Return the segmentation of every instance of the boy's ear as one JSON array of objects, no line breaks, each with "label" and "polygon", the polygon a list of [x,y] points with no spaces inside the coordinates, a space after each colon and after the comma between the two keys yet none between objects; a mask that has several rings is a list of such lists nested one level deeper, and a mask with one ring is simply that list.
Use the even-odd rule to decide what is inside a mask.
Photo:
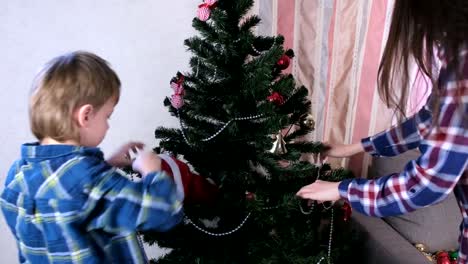
[{"label": "boy's ear", "polygon": [[87,104],[80,106],[75,112],[75,118],[80,128],[81,127],[87,127],[91,118],[93,111],[93,106],[89,104]]}]

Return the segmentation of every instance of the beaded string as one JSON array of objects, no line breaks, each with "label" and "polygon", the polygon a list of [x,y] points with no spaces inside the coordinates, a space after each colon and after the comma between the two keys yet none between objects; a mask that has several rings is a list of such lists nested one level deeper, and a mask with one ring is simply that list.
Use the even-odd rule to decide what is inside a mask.
[{"label": "beaded string", "polygon": [[[189,218],[185,217],[186,222],[190,224],[196,228],[198,230],[204,233],[209,235],[218,237],[222,236],[226,236],[231,234],[237,231],[242,228],[248,219],[251,215],[251,212],[249,212],[242,222],[236,227],[233,229],[229,231],[220,233],[215,233],[208,231],[197,225]],[[329,234],[329,238],[327,250],[327,262],[330,264],[331,254],[332,240],[334,225],[334,210],[332,207],[331,211],[330,230]],[[277,206],[273,206],[275,207],[267,207],[262,209],[274,209],[279,207]],[[323,256],[316,264],[320,264],[325,258]]]},{"label": "beaded string", "polygon": [[[334,202],[329,206],[325,206],[323,202],[322,204],[323,208],[327,210],[331,209],[330,230],[329,234],[329,238],[327,252],[327,263],[330,264],[331,256],[332,239],[334,224],[334,210],[333,208]],[[311,209],[308,211],[304,211],[304,210],[300,204],[299,205],[300,210],[303,214],[308,215],[312,213],[314,209],[315,202],[313,203],[312,204]],[[323,166],[322,165],[320,161],[319,163],[320,167],[317,171],[317,179],[315,180],[318,180],[320,176],[320,171]],[[322,257],[316,264],[320,264],[325,258],[326,257]]]},{"label": "beaded string", "polygon": [[[239,230],[246,222],[250,216],[251,214],[251,212],[250,211],[241,223],[236,227],[230,231],[225,232],[221,233],[215,233],[208,231],[197,225],[188,217],[186,216],[185,218],[186,222],[190,224],[200,231],[209,235],[214,236],[224,236],[229,235]],[[265,210],[268,210],[275,209],[279,208],[279,206],[273,206],[269,207],[264,207],[261,209]]]},{"label": "beaded string", "polygon": [[249,212],[242,222],[235,228],[229,231],[221,233],[216,233],[210,232],[200,227],[193,222],[190,218],[186,217],[185,216],[185,220],[197,229],[202,232],[212,236],[224,236],[229,235],[239,230],[245,224],[249,217],[250,217],[251,213]]},{"label": "beaded string", "polygon": [[[262,52],[256,49],[252,43],[251,46],[252,50],[258,54],[261,54],[266,51],[272,48],[276,45],[276,39],[275,37],[271,47],[268,49]],[[197,57],[197,64],[195,77],[198,77],[200,61],[200,59],[201,58]],[[213,78],[213,81],[216,76],[216,69]],[[240,39],[238,39],[234,41],[236,42],[236,43],[240,41]]]},{"label": "beaded string", "polygon": [[[266,50],[262,52],[256,49],[252,43],[251,46],[251,47],[254,51],[255,52],[258,54],[261,54],[266,51]],[[271,47],[268,49],[267,50],[271,49],[272,48],[276,45],[276,39],[275,37]]]},{"label": "beaded string", "polygon": [[[332,207],[331,211],[331,215],[330,226],[329,238],[327,252],[327,263],[330,264],[331,256],[332,239],[334,226],[334,210]],[[326,257],[321,257],[317,264],[320,264],[325,258]]]},{"label": "beaded string", "polygon": [[311,207],[309,211],[305,211],[300,204],[299,206],[301,213],[303,213],[305,215],[309,215],[313,212],[315,204],[316,203],[312,203]]},{"label": "beaded string", "polygon": [[[236,121],[242,121],[253,120],[258,119],[264,117],[264,114],[257,114],[259,115],[255,115],[244,117],[240,117],[234,118],[230,120],[226,123],[217,131],[212,135],[208,137],[202,139],[199,141],[206,142],[210,141],[217,136],[233,122]],[[180,117],[179,111],[177,108],[176,116],[179,121],[179,122],[184,140],[187,144],[191,146],[193,145],[188,139],[186,135],[185,130],[187,129]],[[285,102],[287,102],[292,96],[291,94],[291,96],[287,98]],[[292,124],[288,131],[292,128]]]},{"label": "beaded string", "polygon": [[332,237],[333,233],[334,217],[334,210],[332,207],[331,212],[330,229],[329,237],[328,248],[327,256],[328,260],[328,263],[330,263],[331,255]]},{"label": "beaded string", "polygon": [[[240,117],[234,118],[230,120],[226,123],[216,132],[212,135],[208,137],[202,139],[199,141],[206,142],[210,141],[217,136],[229,126],[232,122],[236,121],[240,121],[253,120],[258,119],[264,116],[263,114],[259,114],[257,115],[245,117]],[[182,135],[185,141],[188,145],[193,145],[188,139],[185,132],[186,128],[179,115],[179,111],[177,109],[177,117],[179,121],[181,127]]]}]

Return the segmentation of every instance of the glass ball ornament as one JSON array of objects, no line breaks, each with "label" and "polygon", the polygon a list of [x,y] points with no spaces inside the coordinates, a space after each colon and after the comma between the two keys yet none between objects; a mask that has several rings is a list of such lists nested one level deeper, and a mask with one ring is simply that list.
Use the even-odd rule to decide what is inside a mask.
[{"label": "glass ball ornament", "polygon": [[308,114],[304,120],[303,120],[301,125],[304,127],[308,128],[309,129],[314,130],[315,128],[315,122],[312,115],[310,113],[309,116]]}]

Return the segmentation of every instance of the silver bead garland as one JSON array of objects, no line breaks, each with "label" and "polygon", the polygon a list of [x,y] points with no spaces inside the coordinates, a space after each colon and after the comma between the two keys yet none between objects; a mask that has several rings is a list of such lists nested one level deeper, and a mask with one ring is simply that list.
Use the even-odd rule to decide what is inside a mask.
[{"label": "silver bead garland", "polygon": [[[231,234],[239,230],[245,223],[250,216],[251,214],[251,212],[249,212],[245,218],[237,227],[230,231],[222,233],[216,233],[210,232],[196,225],[190,218],[186,216],[185,219],[185,220],[193,226],[200,231],[209,235],[216,236],[223,236]],[[272,206],[270,207],[264,207],[261,209],[266,210],[270,210],[279,208],[279,206]]]},{"label": "silver bead garland", "polygon": [[[322,206],[323,206],[325,210],[327,210],[331,209],[330,228],[329,238],[327,252],[327,263],[330,264],[331,256],[332,239],[334,222],[334,208],[333,210],[334,201],[329,207],[325,206],[322,202]],[[305,215],[308,215],[312,213],[314,209],[314,204],[312,204],[311,209],[308,211],[304,211],[304,210],[299,202],[299,207],[301,212]],[[315,180],[318,180],[320,176],[320,170],[322,166],[317,170],[317,179]],[[326,257],[322,257],[316,264],[320,264],[325,258]]]},{"label": "silver bead garland", "polygon": [[278,206],[273,206],[269,207],[265,207],[261,208],[264,210],[268,210],[277,209],[280,207]]},{"label": "silver bead garland", "polygon": [[[258,119],[264,116],[263,114],[253,115],[255,116],[242,117],[234,118],[230,120],[226,123],[216,132],[212,135],[208,137],[204,138],[199,141],[203,142],[206,142],[211,140],[217,136],[233,122],[236,121],[242,121]],[[191,146],[193,145],[188,139],[184,130],[186,129],[186,128],[181,119],[179,113],[178,109],[177,112],[177,117],[179,121],[181,127],[182,135],[186,143]]]},{"label": "silver bead garland", "polygon": [[214,73],[211,79],[211,80],[213,83],[216,79],[217,73],[217,69],[215,69]]},{"label": "silver bead garland", "polygon": [[192,145],[188,140],[184,131],[185,127],[180,117],[179,118],[179,113],[177,108],[177,117],[179,121],[181,129],[182,135],[186,143],[190,146],[192,146]]},{"label": "silver bead garland", "polygon": [[[253,44],[251,44],[251,48],[258,54],[262,54],[262,52],[256,49]],[[276,45],[276,38],[274,38],[274,40],[272,44],[272,45],[268,50],[272,48]]]},{"label": "silver bead garland", "polygon": [[[233,229],[229,231],[220,233],[215,233],[208,231],[197,225],[188,217],[186,216],[185,218],[186,222],[190,224],[198,230],[204,233],[209,235],[218,237],[222,236],[226,236],[231,234],[241,229],[251,215],[251,212],[249,212],[242,222],[236,227]],[[327,263],[330,264],[331,256],[332,238],[333,234],[334,222],[334,210],[332,207],[331,211],[330,230],[329,234],[329,238],[327,252]],[[262,209],[266,209],[265,210],[278,208],[280,206],[275,206],[271,207],[266,207]],[[326,257],[322,257],[316,264],[320,264],[325,258]],[[307,214],[310,214],[311,210],[310,212]]]},{"label": "silver bead garland", "polygon": [[[332,207],[331,211],[331,215],[330,226],[329,238],[327,250],[327,263],[330,264],[331,256],[332,238],[333,234],[334,222],[334,210]],[[326,257],[322,257],[317,263],[318,264],[320,264],[325,258]],[[301,210],[302,212],[302,207]]]},{"label": "silver bead garland", "polygon": [[333,232],[334,216],[334,210],[332,207],[331,212],[330,229],[329,237],[328,248],[328,253],[327,255],[328,259],[328,263],[330,264],[331,256],[332,237]]},{"label": "silver bead garland", "polygon": [[224,236],[229,235],[239,230],[245,224],[249,217],[250,217],[251,213],[248,213],[247,215],[241,223],[235,228],[227,232],[220,233],[216,233],[210,232],[200,227],[193,222],[190,218],[186,217],[185,216],[185,220],[197,229],[202,232],[209,235],[214,236]]},{"label": "silver bead garland", "polygon": [[305,215],[309,215],[313,212],[315,204],[313,202],[311,208],[309,211],[303,211],[305,210],[301,207],[303,206],[299,206],[301,213],[303,213]]},{"label": "silver bead garland", "polygon": [[253,45],[252,43],[251,46],[251,47],[256,53],[261,54],[261,52],[256,49]]}]

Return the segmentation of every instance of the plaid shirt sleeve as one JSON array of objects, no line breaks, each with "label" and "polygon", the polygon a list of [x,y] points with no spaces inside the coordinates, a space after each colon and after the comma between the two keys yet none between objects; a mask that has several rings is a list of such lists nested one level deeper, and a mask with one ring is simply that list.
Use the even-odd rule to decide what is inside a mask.
[{"label": "plaid shirt sleeve", "polygon": [[165,231],[178,224],[183,219],[182,202],[183,196],[177,192],[175,184],[170,177],[163,172],[150,173],[142,181],[136,182],[131,181],[117,170],[113,168],[101,174],[100,178],[89,191],[88,198],[83,211],[86,219],[91,219],[87,226],[88,230],[101,229],[110,233],[119,233],[132,232],[135,230],[146,230]]},{"label": "plaid shirt sleeve", "polygon": [[427,134],[426,127],[429,127],[431,123],[431,112],[424,106],[419,112],[402,123],[393,127],[374,136],[362,139],[362,145],[365,151],[374,156],[395,156],[405,152],[406,151],[418,147],[422,139],[424,134]]},{"label": "plaid shirt sleeve", "polygon": [[375,155],[395,155],[418,145],[422,155],[417,159],[409,162],[401,173],[385,176],[375,180],[357,179],[351,179],[342,181],[339,186],[340,196],[349,201],[354,209],[364,214],[379,217],[403,214],[443,200],[452,190],[467,167],[468,149],[468,60],[461,59],[462,75],[458,79],[453,72],[448,71],[446,66],[442,68],[439,76],[440,102],[440,114],[437,122],[439,126],[432,126],[431,112],[425,109],[401,125],[381,134],[362,141],[366,150]]}]

